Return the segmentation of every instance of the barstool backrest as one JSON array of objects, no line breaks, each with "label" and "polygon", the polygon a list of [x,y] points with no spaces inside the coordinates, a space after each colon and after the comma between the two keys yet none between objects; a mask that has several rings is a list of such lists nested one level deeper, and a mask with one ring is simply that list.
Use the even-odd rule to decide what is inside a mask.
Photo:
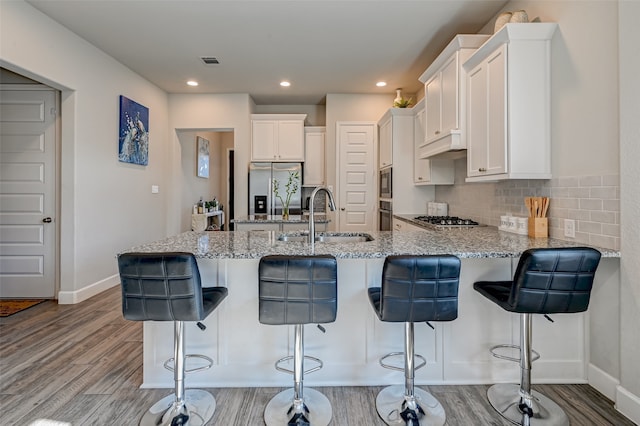
[{"label": "barstool backrest", "polygon": [[456,256],[448,255],[420,256],[410,255],[387,256],[383,267],[379,318],[383,321],[395,322],[451,321],[457,318],[458,306],[458,293],[460,269],[460,261]]},{"label": "barstool backrest", "polygon": [[259,323],[274,325],[318,323],[329,323],[335,321],[337,309],[337,263],[335,257],[326,255],[308,256],[294,256],[272,255],[261,258],[259,265]]},{"label": "barstool backrest", "polygon": [[118,256],[118,263],[121,281],[123,314],[126,320],[141,321],[153,320],[158,321],[199,321],[204,319],[208,313],[203,307],[203,302],[200,273],[195,258],[192,253],[172,252],[165,253],[126,253]]},{"label": "barstool backrest", "polygon": [[600,252],[594,249],[585,247],[573,248],[531,249],[524,252],[519,261],[514,277],[509,300],[513,312],[546,314],[559,313],[572,313],[585,311],[588,306],[595,273],[601,257]]}]

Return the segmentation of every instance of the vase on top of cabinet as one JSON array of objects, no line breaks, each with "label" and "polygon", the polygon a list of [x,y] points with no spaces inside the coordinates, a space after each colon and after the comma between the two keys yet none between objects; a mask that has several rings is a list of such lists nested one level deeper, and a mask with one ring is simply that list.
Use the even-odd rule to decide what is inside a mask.
[{"label": "vase on top of cabinet", "polygon": [[442,157],[457,158],[465,155],[464,151],[467,147],[465,133],[465,100],[466,92],[465,88],[466,80],[462,65],[476,49],[482,45],[490,36],[488,35],[474,34],[476,35],[457,35],[418,79],[424,84],[426,105],[425,139],[419,151],[420,158]]},{"label": "vase on top of cabinet", "polygon": [[467,182],[512,179],[551,179],[550,79],[551,40],[557,28],[557,23],[507,23],[497,32],[462,65],[466,71],[467,109]]}]

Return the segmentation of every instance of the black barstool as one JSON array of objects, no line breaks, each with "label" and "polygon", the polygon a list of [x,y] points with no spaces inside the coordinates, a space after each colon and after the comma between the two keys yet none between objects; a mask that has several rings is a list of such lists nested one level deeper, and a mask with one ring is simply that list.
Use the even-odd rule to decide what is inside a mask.
[{"label": "black barstool", "polygon": [[[311,388],[303,389],[303,375],[322,369],[322,360],[304,355],[303,338],[303,325],[311,323],[319,324],[334,322],[336,318],[337,304],[337,262],[333,256],[290,256],[274,255],[262,257],[259,264],[259,320],[261,324],[278,325],[295,325],[294,355],[285,357],[276,362],[276,369],[293,374],[294,378],[294,387],[283,391],[272,398],[265,408],[264,419],[267,426],[301,425],[326,426],[332,418],[332,410],[329,400],[321,393]],[[315,366],[305,371],[304,366],[305,358],[315,362]],[[282,367],[281,363],[293,360],[293,370]]]},{"label": "black barstool", "polygon": [[[199,270],[194,256],[190,253],[126,253],[118,256],[118,264],[121,281],[123,314],[125,319],[135,321],[174,321],[174,357],[165,362],[164,367],[174,372],[174,394],[168,396],[155,403],[145,414],[140,421],[140,425],[179,425],[200,426],[208,422],[213,416],[216,405],[214,397],[208,391],[191,389],[185,391],[184,374],[211,368],[213,359],[203,355],[185,355],[185,321],[197,321],[198,326],[204,330],[204,325],[199,322],[205,319],[229,293],[226,287],[214,287],[202,288]],[[186,358],[198,358],[206,361],[208,365],[186,370]]]},{"label": "black barstool", "polygon": [[[491,348],[491,353],[498,358],[519,362],[521,371],[520,384],[495,384],[488,389],[488,399],[495,410],[512,423],[524,425],[569,425],[569,420],[565,412],[553,401],[539,392],[531,390],[531,363],[540,357],[531,347],[532,314],[576,313],[586,311],[588,306],[594,277],[601,255],[597,250],[584,247],[570,248],[534,249],[525,251],[520,258],[513,281],[483,282],[474,282],[474,289],[507,311],[520,314],[520,345],[498,345]],[[519,348],[521,357],[515,358],[500,354],[500,348]]]},{"label": "black barstool", "polygon": [[[427,256],[399,255],[387,257],[384,262],[381,287],[368,288],[369,299],[379,319],[384,322],[405,322],[404,342],[406,351],[390,353],[379,359],[382,367],[405,372],[405,384],[386,387],[376,397],[376,407],[379,415],[386,424],[418,426],[431,425],[444,425],[446,418],[444,408],[431,394],[414,386],[415,371],[427,364],[423,356],[414,354],[414,322],[449,321],[457,319],[458,305],[458,292],[460,269],[460,259],[451,255]],[[388,357],[404,355],[404,369],[383,362]],[[422,361],[418,366],[414,366],[414,356]]]}]

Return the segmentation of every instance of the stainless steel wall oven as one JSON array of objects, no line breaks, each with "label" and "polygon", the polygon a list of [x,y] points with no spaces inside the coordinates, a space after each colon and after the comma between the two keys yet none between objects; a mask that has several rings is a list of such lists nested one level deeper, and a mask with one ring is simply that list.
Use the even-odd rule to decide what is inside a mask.
[{"label": "stainless steel wall oven", "polygon": [[388,201],[379,201],[379,231],[392,231],[392,215],[393,217],[392,208],[392,202]]},{"label": "stainless steel wall oven", "polygon": [[379,198],[383,198],[392,199],[392,168],[388,168],[379,171]]}]

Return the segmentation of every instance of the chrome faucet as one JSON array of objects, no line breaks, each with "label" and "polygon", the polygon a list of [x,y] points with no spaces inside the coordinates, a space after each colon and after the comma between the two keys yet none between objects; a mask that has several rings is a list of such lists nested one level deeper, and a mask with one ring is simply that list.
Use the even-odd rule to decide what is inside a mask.
[{"label": "chrome faucet", "polygon": [[315,230],[314,211],[314,207],[315,197],[318,192],[322,190],[326,192],[329,198],[329,207],[331,211],[335,211],[336,207],[333,195],[331,191],[326,187],[321,186],[315,188],[310,197],[309,204],[309,242],[313,249],[315,241]]}]

